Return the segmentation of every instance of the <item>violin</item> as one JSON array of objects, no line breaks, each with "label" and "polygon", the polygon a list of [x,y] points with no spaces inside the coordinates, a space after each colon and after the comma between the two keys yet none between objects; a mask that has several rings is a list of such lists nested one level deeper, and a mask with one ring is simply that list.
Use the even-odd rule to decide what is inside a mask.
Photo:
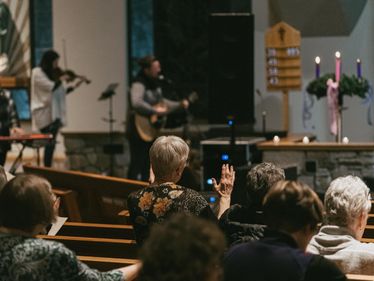
[{"label": "violin", "polygon": [[91,82],[92,81],[85,76],[76,74],[74,71],[68,69],[66,70],[62,70],[61,68],[57,67],[54,71],[55,80],[59,80],[61,76],[66,75],[67,77],[67,82],[72,82],[77,79],[80,81],[77,83],[81,83],[83,82],[87,84],[90,84]]}]

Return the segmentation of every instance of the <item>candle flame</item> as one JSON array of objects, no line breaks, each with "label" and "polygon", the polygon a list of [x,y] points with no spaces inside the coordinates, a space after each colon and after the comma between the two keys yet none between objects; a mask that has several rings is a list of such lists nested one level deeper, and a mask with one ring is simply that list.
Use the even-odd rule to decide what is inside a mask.
[{"label": "candle flame", "polygon": [[357,63],[361,63],[361,60],[359,59],[356,60]]},{"label": "candle flame", "polygon": [[338,50],[335,54],[335,56],[338,60],[339,58],[340,60],[341,54]]},{"label": "candle flame", "polygon": [[321,61],[319,56],[318,55],[315,59],[315,63],[318,64],[320,64],[320,60]]}]

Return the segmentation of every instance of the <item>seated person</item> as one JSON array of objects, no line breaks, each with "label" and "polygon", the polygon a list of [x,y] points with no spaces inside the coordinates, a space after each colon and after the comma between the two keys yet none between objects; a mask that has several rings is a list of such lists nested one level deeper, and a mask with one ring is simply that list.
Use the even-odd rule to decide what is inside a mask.
[{"label": "seated person", "polygon": [[264,217],[267,228],[262,239],[236,245],[229,250],[224,259],[225,281],[242,281],[246,280],[261,281],[322,280],[346,280],[345,275],[339,270],[335,264],[318,255],[306,254],[305,250],[318,225],[322,221],[323,206],[315,192],[307,186],[301,183],[293,181],[278,181],[268,192],[265,197],[263,207]]},{"label": "seated person", "polygon": [[359,177],[353,176],[347,176],[345,177],[340,177],[332,181],[325,195],[324,203],[326,212],[325,219],[325,223],[317,234],[313,237],[308,246],[307,251],[313,253],[322,255],[326,258],[336,263],[341,270],[346,273],[374,275],[374,243],[362,243],[359,241],[362,237],[367,223],[368,214],[371,208],[370,191],[366,185]]},{"label": "seated person", "polygon": [[142,267],[138,277],[139,281],[190,281],[194,280],[205,281],[217,281],[221,280],[222,271],[221,262],[225,246],[225,240],[223,235],[215,224],[206,221],[190,215],[181,213],[173,215],[170,219],[163,223],[154,226],[151,230],[149,238],[145,242],[140,253],[140,258],[142,262]]},{"label": "seated person", "polygon": [[19,175],[7,183],[0,192],[0,280],[21,281],[25,280],[32,281],[62,281],[66,280],[87,281],[99,280],[103,281],[126,280],[134,280],[137,274],[139,265],[134,265],[107,272],[100,272],[91,268],[79,261],[73,252],[60,243],[36,238],[37,234],[44,233],[47,226],[51,224],[55,219],[59,205],[48,181],[37,176],[31,175]]},{"label": "seated person", "polygon": [[247,174],[247,184],[246,188],[247,198],[247,205],[242,205],[236,204],[231,206],[228,210],[226,210],[219,220],[219,224],[222,230],[224,231],[228,245],[232,245],[253,240],[257,240],[262,237],[265,227],[262,215],[262,201],[268,191],[274,183],[285,179],[284,170],[271,163],[264,162],[253,167]]},{"label": "seated person", "polygon": [[[151,226],[164,220],[173,213],[182,212],[188,213],[217,222],[217,218],[214,214],[205,198],[197,192],[193,190],[176,184],[179,180],[186,165],[189,149],[188,145],[181,138],[174,136],[163,136],[156,139],[151,147],[149,152],[151,167],[153,173],[151,173],[152,183],[147,187],[131,194],[128,199],[128,206],[130,214],[130,219],[134,227],[136,240],[141,245],[148,235]],[[220,195],[218,211],[218,217],[230,206],[230,199],[235,177],[235,173],[232,167],[223,164],[220,183],[213,179],[214,186],[216,190]]]}]

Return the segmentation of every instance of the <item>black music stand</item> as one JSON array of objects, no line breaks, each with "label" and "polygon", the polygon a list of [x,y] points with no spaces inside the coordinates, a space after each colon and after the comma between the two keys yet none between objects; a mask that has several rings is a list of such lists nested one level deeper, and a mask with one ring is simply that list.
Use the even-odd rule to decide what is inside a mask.
[{"label": "black music stand", "polygon": [[123,145],[121,144],[114,144],[113,141],[114,136],[113,135],[113,125],[116,121],[113,117],[113,97],[116,93],[115,91],[119,84],[117,83],[112,83],[107,86],[106,90],[104,90],[98,100],[101,101],[109,99],[109,118],[102,118],[102,120],[108,123],[109,123],[109,144],[105,144],[103,147],[104,154],[105,153],[110,155],[110,161],[109,176],[113,176],[114,166],[114,154],[118,154],[123,153]]},{"label": "black music stand", "polygon": [[50,134],[28,134],[30,135],[25,134],[27,135],[11,136],[0,136],[0,142],[18,143],[22,144],[22,147],[17,156],[13,162],[9,170],[9,173],[13,174],[15,173],[22,162],[23,152],[27,146],[28,147],[33,148],[37,150],[37,165],[40,166],[40,148],[43,147],[53,139],[53,136]]}]

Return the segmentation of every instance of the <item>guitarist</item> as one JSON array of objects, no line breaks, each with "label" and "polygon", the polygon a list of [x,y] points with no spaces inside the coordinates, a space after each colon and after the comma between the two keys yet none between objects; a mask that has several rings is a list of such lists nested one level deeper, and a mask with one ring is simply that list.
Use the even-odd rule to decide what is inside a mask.
[{"label": "guitarist", "polygon": [[127,125],[127,132],[130,148],[130,164],[128,174],[128,178],[133,179],[147,181],[149,177],[149,159],[148,155],[149,149],[156,137],[151,134],[151,136],[144,134],[139,124],[135,122],[136,116],[147,117],[149,124],[156,126],[157,120],[161,117],[181,109],[187,109],[189,105],[188,100],[183,100],[179,102],[172,101],[164,98],[162,94],[161,85],[159,77],[161,72],[161,66],[156,57],[150,55],[144,57],[139,60],[140,69],[131,86],[129,100],[130,110]]}]

